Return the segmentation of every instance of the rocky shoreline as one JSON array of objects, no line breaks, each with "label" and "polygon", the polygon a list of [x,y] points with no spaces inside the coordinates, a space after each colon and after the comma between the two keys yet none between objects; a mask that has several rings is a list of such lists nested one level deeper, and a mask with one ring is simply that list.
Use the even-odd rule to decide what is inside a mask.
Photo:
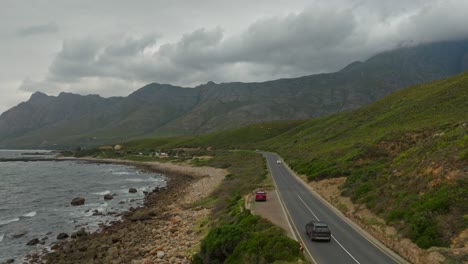
[{"label": "rocky shoreline", "polygon": [[152,263],[191,263],[191,257],[197,248],[202,237],[201,227],[211,211],[206,208],[191,205],[195,201],[208,196],[220,183],[227,173],[225,170],[206,167],[193,167],[186,164],[180,164],[149,162],[136,162],[121,160],[113,160],[79,159],[92,162],[125,164],[145,170],[165,174],[168,179],[166,188],[158,189],[146,194],[144,206],[140,208],[131,208],[124,216],[122,221],[115,222],[110,226],[103,227],[100,231],[91,234],[84,232],[50,246],[51,251],[45,250],[27,255],[25,263],[107,263],[131,263],[135,264]]}]

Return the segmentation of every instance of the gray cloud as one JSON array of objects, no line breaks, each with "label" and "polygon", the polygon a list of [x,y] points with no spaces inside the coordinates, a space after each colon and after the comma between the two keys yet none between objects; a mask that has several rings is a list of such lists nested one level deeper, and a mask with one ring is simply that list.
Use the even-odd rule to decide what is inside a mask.
[{"label": "gray cloud", "polygon": [[50,68],[48,79],[54,81],[65,82],[69,81],[73,82],[77,81],[81,78],[92,77],[114,77],[122,79],[132,79],[135,70],[128,68],[133,68],[145,62],[145,49],[150,48],[156,44],[156,37],[153,35],[149,35],[142,38],[118,38],[117,42],[113,38],[105,40],[90,39],[72,40],[64,42],[62,49],[55,58]]},{"label": "gray cloud", "polygon": [[401,32],[403,37],[407,40],[411,40],[417,43],[422,42],[440,41],[449,40],[462,39],[467,37],[468,27],[467,28],[468,20],[466,14],[466,10],[468,10],[468,1],[463,2],[459,1],[448,0],[446,1],[438,1],[432,5],[426,5],[415,13],[408,17],[409,18],[401,23]]},{"label": "gray cloud", "polygon": [[21,36],[27,36],[45,34],[57,33],[59,30],[59,28],[57,24],[53,22],[49,22],[51,23],[39,25],[27,27],[22,28],[18,30],[18,34]]},{"label": "gray cloud", "polygon": [[149,82],[168,83],[185,86],[192,86],[212,80],[216,82],[241,81],[259,81],[285,77],[294,77],[316,73],[335,71],[356,60],[364,60],[376,53],[403,45],[414,45],[420,43],[468,37],[467,18],[463,12],[468,9],[468,3],[460,0],[406,1],[400,0],[390,3],[368,0],[359,0],[349,1],[331,0],[327,2],[317,1],[312,5],[302,11],[280,16],[261,17],[236,33],[228,32],[220,26],[198,28],[186,33],[174,41],[163,40],[163,35],[142,33],[138,36],[113,35],[105,37],[70,38],[63,42],[61,49],[54,58],[43,81],[23,82],[20,88],[26,91],[75,91],[113,95],[123,95]]}]

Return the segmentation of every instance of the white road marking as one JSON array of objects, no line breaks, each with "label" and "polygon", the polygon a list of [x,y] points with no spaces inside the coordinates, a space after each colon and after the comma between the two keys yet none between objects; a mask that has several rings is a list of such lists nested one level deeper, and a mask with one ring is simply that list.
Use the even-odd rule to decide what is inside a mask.
[{"label": "white road marking", "polygon": [[313,215],[315,217],[317,221],[321,221],[320,220],[316,214],[310,209],[312,208],[309,208],[309,207],[298,194],[297,195],[302,202]]},{"label": "white road marking", "polygon": [[[357,263],[360,264],[360,262],[344,247],[332,234],[332,237],[345,252]],[[298,193],[297,195],[298,197],[306,207],[319,222],[320,220],[310,207],[309,207],[299,195]]]}]

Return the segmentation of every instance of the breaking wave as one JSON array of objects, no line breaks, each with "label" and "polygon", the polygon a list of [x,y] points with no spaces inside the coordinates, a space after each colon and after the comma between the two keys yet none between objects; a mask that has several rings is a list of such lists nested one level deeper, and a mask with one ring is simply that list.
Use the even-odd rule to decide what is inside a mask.
[{"label": "breaking wave", "polygon": [[107,191],[97,192],[96,192],[92,194],[101,195],[105,195],[110,193],[110,190],[105,190]]},{"label": "breaking wave", "polygon": [[32,217],[36,216],[37,212],[35,211],[31,211],[33,212],[30,212],[26,214],[25,214],[21,217]]},{"label": "breaking wave", "polygon": [[147,179],[139,178],[129,178],[124,180],[127,182],[153,182],[160,181],[159,179],[153,178],[145,178]]},{"label": "breaking wave", "polygon": [[14,218],[12,219],[4,220],[0,221],[0,226],[9,224],[10,223],[20,221],[20,219],[18,218]]}]

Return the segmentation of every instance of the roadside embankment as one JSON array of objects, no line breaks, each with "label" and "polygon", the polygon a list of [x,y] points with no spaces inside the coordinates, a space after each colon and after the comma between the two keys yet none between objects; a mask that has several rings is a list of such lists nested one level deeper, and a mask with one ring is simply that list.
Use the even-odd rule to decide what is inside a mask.
[{"label": "roadside embankment", "polygon": [[341,195],[341,188],[347,178],[335,178],[309,182],[309,184],[313,189],[334,206],[339,209],[342,213],[352,220],[384,244],[412,263],[419,264],[433,264],[446,263],[454,260],[449,260],[446,255],[451,258],[458,259],[468,256],[468,244],[461,247],[441,248],[432,247],[426,250],[420,248],[410,240],[399,235],[396,229],[390,226],[385,225],[385,221],[370,211],[363,205],[354,204],[349,197],[345,197]]}]

